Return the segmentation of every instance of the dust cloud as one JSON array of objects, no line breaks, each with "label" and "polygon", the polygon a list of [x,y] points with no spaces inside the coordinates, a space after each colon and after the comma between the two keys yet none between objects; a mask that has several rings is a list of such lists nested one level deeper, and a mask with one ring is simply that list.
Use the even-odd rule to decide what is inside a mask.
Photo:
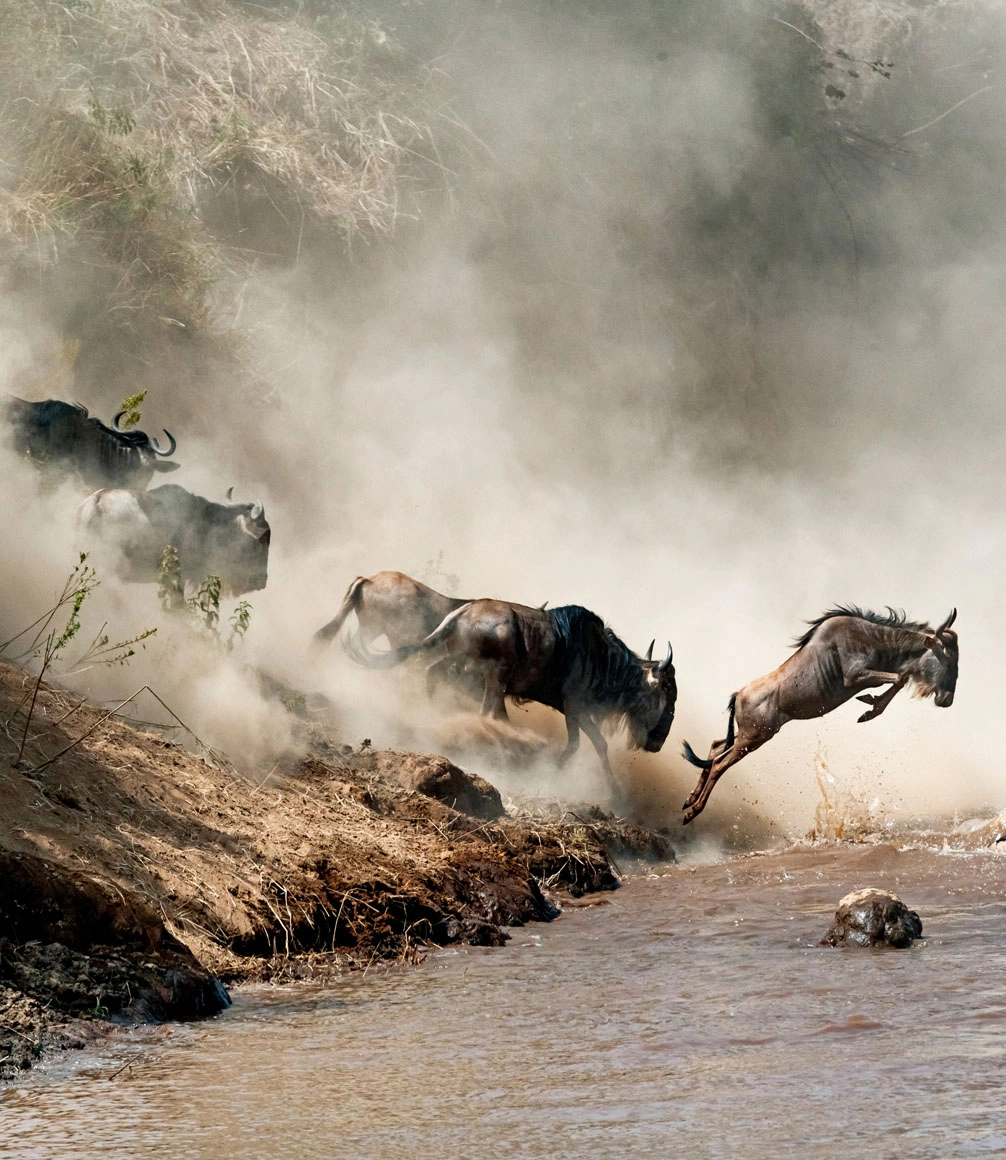
[{"label": "dust cloud", "polygon": [[[88,676],[103,699],[149,682],[206,743],[267,766],[289,741],[288,719],[248,666],[328,697],[348,744],[441,745],[515,792],[606,800],[657,823],[673,824],[696,773],[679,755],[683,737],[702,753],[723,731],[729,693],[783,661],[803,623],[837,602],[899,607],[936,624],[956,605],[965,661],[951,713],[901,696],[881,720],[858,726],[850,706],[817,723],[795,723],[723,779],[697,830],[803,833],[814,821],[821,768],[883,825],[892,817],[999,808],[1004,790],[989,727],[997,720],[996,631],[1006,552],[1002,528],[1006,221],[1000,213],[1006,130],[997,78],[1006,42],[994,5],[731,4],[495,6],[458,20],[449,37],[403,5],[375,5],[375,16],[450,79],[456,153],[441,159],[450,194],[401,227],[394,249],[345,261],[326,250],[260,268],[240,286],[240,320],[257,377],[153,391],[142,426],[177,434],[180,484],[209,497],[261,498],[273,530],[269,588],[252,596],[252,631],[238,652],[193,651],[164,628],[128,668]],[[612,745],[619,787],[605,786],[588,743],[563,772],[549,764],[563,732],[556,714],[517,709],[512,745],[452,704],[429,705],[414,676],[360,671],[336,646],[319,657],[308,645],[356,575],[395,567],[453,594],[590,606],[635,650],[672,640],[679,683],[678,717],[662,754],[629,754]],[[14,466],[0,625],[28,623],[73,559],[66,487],[30,503]],[[15,391],[46,317],[19,300],[4,305],[2,378]],[[155,593],[105,578],[94,608],[126,635],[157,620]],[[103,414],[119,401],[109,395],[83,401]]]}]

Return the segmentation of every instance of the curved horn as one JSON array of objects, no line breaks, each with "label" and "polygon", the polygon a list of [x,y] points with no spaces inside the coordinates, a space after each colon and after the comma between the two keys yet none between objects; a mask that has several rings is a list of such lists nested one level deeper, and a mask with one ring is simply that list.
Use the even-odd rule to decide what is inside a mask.
[{"label": "curved horn", "polygon": [[935,635],[939,635],[951,627],[955,620],[957,615],[957,609],[953,608],[944,622],[936,630]]},{"label": "curved horn", "polygon": [[653,650],[655,643],[655,637],[650,643],[645,656],[645,660],[648,662],[652,662],[652,656]]},{"label": "curved horn", "polygon": [[673,657],[673,649],[670,641],[668,641],[668,649],[666,657],[658,666],[657,672],[663,672],[671,665]]},{"label": "curved horn", "polygon": [[113,416],[112,423],[113,429],[119,430],[119,421],[123,415],[127,413],[126,410],[121,410]]},{"label": "curved horn", "polygon": [[173,454],[177,445],[176,441],[172,435],[165,429],[164,433],[167,437],[170,445],[168,449],[163,451],[160,448],[156,440],[149,436],[149,442],[155,454],[162,457],[167,457]]},{"label": "curved horn", "polygon": [[264,505],[259,501],[255,501],[251,504],[249,517],[252,521],[256,522],[260,520],[264,513]]}]

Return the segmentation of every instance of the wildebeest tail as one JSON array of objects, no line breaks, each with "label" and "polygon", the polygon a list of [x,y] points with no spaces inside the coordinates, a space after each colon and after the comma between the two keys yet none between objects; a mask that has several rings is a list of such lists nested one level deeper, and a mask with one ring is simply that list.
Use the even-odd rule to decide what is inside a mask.
[{"label": "wildebeest tail", "polygon": [[695,766],[705,770],[711,769],[713,763],[712,760],[707,760],[699,758],[687,741],[683,741],[683,755],[688,762]]},{"label": "wildebeest tail", "polygon": [[322,643],[330,641],[337,635],[350,612],[356,610],[359,600],[359,596],[363,585],[366,581],[366,577],[358,576],[351,584],[347,590],[336,616],[329,622],[315,633],[313,638],[316,643]]},{"label": "wildebeest tail", "polygon": [[737,693],[731,696],[728,705],[729,714],[727,735],[722,748],[722,752],[725,752],[733,746],[735,735],[734,727],[735,725],[735,706]]},{"label": "wildebeest tail", "polygon": [[359,663],[371,668],[390,668],[421,652],[434,648],[446,641],[453,631],[456,620],[470,608],[471,601],[450,612],[433,631],[420,642],[406,645],[383,652],[374,652],[364,647],[357,633],[345,642],[346,651]]},{"label": "wildebeest tail", "polygon": [[[733,694],[728,703],[729,716],[727,734],[720,748],[720,754],[726,753],[734,744],[735,734],[735,712],[736,694]],[[713,759],[700,759],[688,742],[683,741],[683,755],[688,762],[699,768],[708,771],[713,766]]]}]

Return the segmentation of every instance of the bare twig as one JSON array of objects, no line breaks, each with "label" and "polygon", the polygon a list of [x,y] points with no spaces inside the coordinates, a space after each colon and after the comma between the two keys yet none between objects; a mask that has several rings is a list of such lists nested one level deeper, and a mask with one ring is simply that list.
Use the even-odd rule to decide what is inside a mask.
[{"label": "bare twig", "polygon": [[141,1058],[143,1052],[137,1052],[126,1060],[118,1069],[106,1077],[108,1081],[114,1079],[139,1059]]},{"label": "bare twig", "polygon": [[991,84],[979,89],[958,101],[942,113],[924,124],[903,133],[898,139],[901,140],[908,136],[921,132],[933,126],[976,97],[1002,86]]}]

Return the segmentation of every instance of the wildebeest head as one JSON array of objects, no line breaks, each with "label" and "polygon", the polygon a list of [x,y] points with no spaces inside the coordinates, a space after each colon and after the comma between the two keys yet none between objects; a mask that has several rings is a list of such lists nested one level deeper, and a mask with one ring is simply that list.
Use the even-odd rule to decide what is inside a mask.
[{"label": "wildebeest head", "polygon": [[[111,429],[124,446],[135,447],[140,455],[144,468],[162,473],[176,470],[180,465],[175,462],[165,462],[176,450],[177,442],[170,432],[165,429],[164,433],[168,441],[168,449],[162,450],[156,439],[142,431],[131,429],[120,429],[119,422],[126,411],[119,411],[114,415]],[[90,420],[105,431],[110,430],[94,418]]]},{"label": "wildebeest head", "polygon": [[272,532],[264,514],[264,505],[259,501],[232,503],[232,487],[226,493],[227,502],[226,509],[233,516],[233,527],[238,535],[228,534],[226,541],[220,544],[221,559],[226,561],[220,570],[222,583],[228,595],[236,595],[265,588],[267,580],[268,554]]},{"label": "wildebeest head", "polygon": [[674,719],[677,692],[676,677],[673,661],[673,649],[669,641],[666,656],[663,661],[656,662],[651,659],[654,642],[651,642],[643,666],[643,686],[634,706],[626,715],[630,746],[649,752],[659,751],[667,737]]},{"label": "wildebeest head", "polygon": [[937,707],[950,707],[953,703],[958,675],[958,663],[959,655],[957,634],[951,628],[958,612],[954,608],[947,618],[925,641],[927,650],[922,656],[912,674],[915,696],[924,697],[933,696]]}]

